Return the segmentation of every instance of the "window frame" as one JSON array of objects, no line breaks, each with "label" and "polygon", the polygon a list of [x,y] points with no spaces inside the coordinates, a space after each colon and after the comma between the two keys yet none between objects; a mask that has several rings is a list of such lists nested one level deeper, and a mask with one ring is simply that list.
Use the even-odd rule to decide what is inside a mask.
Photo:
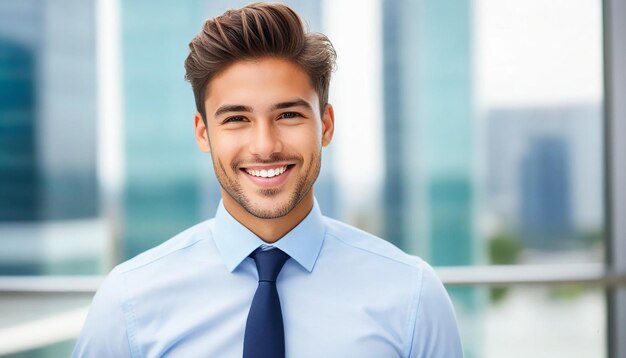
[{"label": "window frame", "polygon": [[[607,231],[606,254],[607,270],[616,274],[626,275],[626,2],[619,0],[603,0],[604,52],[605,116],[605,189],[606,227]],[[608,287],[607,292],[608,350],[610,357],[621,358],[626,357],[626,325],[626,285]]]}]

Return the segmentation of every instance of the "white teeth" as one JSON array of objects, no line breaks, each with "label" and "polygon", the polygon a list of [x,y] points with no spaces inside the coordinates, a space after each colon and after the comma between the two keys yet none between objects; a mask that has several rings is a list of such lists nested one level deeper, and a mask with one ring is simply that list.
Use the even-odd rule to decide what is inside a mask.
[{"label": "white teeth", "polygon": [[246,169],[246,172],[251,175],[258,177],[270,178],[281,174],[285,172],[287,168],[287,166],[282,166],[284,167],[275,168],[267,170],[256,170]]}]

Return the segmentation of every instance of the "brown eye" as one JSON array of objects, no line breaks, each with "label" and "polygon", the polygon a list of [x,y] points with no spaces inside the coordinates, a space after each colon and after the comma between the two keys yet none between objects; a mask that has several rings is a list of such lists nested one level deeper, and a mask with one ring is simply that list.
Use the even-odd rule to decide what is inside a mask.
[{"label": "brown eye", "polygon": [[233,116],[225,119],[222,123],[224,124],[234,122],[241,122],[245,121],[245,117],[241,116]]},{"label": "brown eye", "polygon": [[284,119],[288,119],[295,118],[300,116],[300,114],[296,112],[286,112],[282,114],[280,118]]}]

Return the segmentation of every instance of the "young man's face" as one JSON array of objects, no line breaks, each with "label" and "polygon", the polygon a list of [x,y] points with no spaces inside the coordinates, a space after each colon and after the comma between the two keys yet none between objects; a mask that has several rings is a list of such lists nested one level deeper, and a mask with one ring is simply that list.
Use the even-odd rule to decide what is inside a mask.
[{"label": "young man's face", "polygon": [[320,171],[321,157],[321,148],[329,143],[332,137],[334,122],[332,107],[328,106],[320,115],[318,96],[305,72],[290,61],[276,58],[263,58],[255,61],[240,61],[226,68],[210,81],[205,102],[208,136],[200,115],[196,114],[196,138],[201,149],[211,152],[213,165],[222,189],[222,195],[226,204],[238,205],[254,216],[267,219],[285,216],[307,197],[312,198],[312,187]]}]

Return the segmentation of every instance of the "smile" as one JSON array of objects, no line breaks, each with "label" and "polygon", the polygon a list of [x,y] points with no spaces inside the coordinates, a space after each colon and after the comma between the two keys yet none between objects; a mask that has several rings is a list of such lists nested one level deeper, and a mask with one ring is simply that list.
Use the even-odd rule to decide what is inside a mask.
[{"label": "smile", "polygon": [[256,177],[265,178],[271,178],[282,174],[286,171],[288,166],[285,166],[287,165],[275,168],[258,170],[250,169],[244,169],[248,174]]}]

